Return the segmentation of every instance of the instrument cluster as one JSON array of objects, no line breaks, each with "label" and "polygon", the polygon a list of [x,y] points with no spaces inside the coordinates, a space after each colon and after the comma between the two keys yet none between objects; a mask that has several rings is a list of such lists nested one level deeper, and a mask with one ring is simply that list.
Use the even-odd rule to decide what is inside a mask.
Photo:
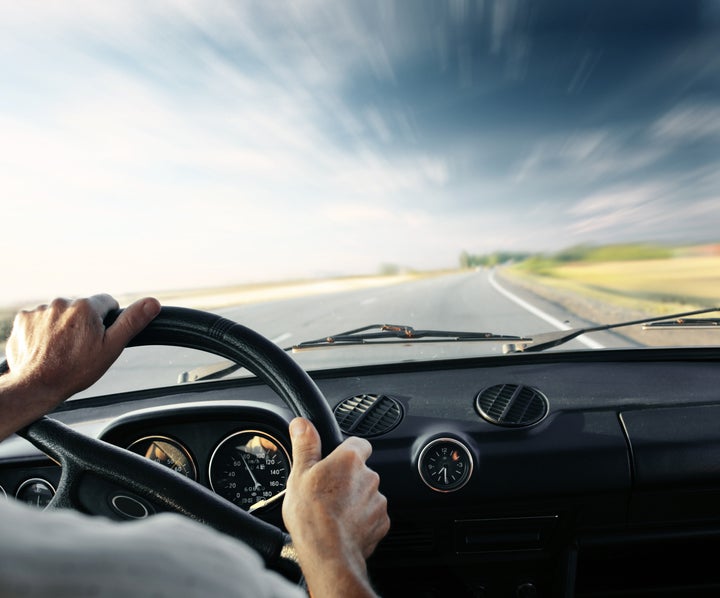
[{"label": "instrument cluster", "polygon": [[[291,466],[289,451],[279,439],[266,431],[255,429],[240,429],[228,434],[217,443],[208,459],[204,459],[207,463],[207,483],[214,492],[243,509],[251,512],[272,505],[284,493]],[[198,463],[190,448],[178,439],[164,435],[151,435],[134,440],[127,449],[200,483]]]},{"label": "instrument cluster", "polygon": [[132,413],[115,420],[100,436],[103,440],[134,452],[202,485],[239,507],[250,512],[270,512],[284,495],[291,468],[291,444],[286,430],[291,413],[272,407],[238,401],[228,404],[197,403],[179,406],[164,407]]}]

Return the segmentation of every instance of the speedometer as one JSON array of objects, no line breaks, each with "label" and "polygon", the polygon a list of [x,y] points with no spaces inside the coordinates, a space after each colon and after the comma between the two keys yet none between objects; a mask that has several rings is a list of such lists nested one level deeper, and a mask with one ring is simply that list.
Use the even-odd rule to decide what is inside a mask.
[{"label": "speedometer", "polygon": [[243,430],[229,436],[219,443],[210,460],[209,471],[210,485],[215,492],[243,509],[250,511],[273,503],[285,489],[291,466],[288,452],[278,440],[267,433],[255,430]]},{"label": "speedometer", "polygon": [[189,478],[197,482],[197,469],[193,459],[188,449],[179,442],[168,437],[160,436],[149,436],[137,440],[128,446],[128,450],[145,457]]}]

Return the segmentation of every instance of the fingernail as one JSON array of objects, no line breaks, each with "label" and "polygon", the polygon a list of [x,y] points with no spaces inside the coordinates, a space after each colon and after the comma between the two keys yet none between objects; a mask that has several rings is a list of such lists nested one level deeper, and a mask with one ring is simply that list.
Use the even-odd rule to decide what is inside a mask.
[{"label": "fingernail", "polygon": [[301,418],[296,418],[291,421],[289,426],[289,430],[292,441],[299,438],[307,431],[307,426],[305,420]]},{"label": "fingernail", "polygon": [[143,310],[148,317],[154,317],[158,314],[160,310],[160,306],[158,302],[152,299],[148,299],[144,301]]}]

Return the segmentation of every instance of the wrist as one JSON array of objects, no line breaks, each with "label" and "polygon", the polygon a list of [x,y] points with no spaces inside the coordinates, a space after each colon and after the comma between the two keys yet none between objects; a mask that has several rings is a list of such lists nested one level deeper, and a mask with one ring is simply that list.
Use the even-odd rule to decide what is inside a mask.
[{"label": "wrist", "polygon": [[0,412],[4,413],[0,424],[0,441],[16,431],[36,420],[62,402],[63,397],[58,396],[56,389],[50,389],[43,385],[15,377],[11,371],[0,376]]},{"label": "wrist", "polygon": [[320,540],[306,543],[294,543],[300,563],[312,598],[321,598],[334,597],[341,595],[345,598],[368,598],[377,596],[371,586],[367,571],[366,561],[359,549],[353,549],[354,544],[350,542],[342,542],[337,545],[329,546]]},{"label": "wrist", "polygon": [[376,598],[376,594],[371,586],[364,560],[348,562],[342,559],[333,559],[329,561],[319,560],[309,566],[302,565],[304,575],[310,594],[312,598],[334,598],[340,595],[344,598]]}]

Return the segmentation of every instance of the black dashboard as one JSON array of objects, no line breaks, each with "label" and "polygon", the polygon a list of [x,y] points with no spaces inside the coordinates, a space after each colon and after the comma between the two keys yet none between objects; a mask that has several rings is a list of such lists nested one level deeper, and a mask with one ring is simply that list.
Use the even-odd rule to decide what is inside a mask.
[{"label": "black dashboard", "polygon": [[[414,363],[317,372],[312,375],[343,428],[367,437],[375,449],[369,463],[380,475],[392,522],[391,531],[368,563],[373,580],[382,595],[455,596],[560,596],[715,595],[720,589],[720,573],[712,562],[720,544],[720,352],[711,349],[675,350],[656,349],[521,355],[425,363]],[[147,456],[187,476],[272,523],[281,525],[279,502],[290,465],[290,444],[286,429],[292,413],[269,388],[253,379],[232,379],[69,402],[53,415],[76,429]],[[59,468],[19,437],[0,444],[0,485],[8,495],[41,505],[49,499],[60,475]],[[121,505],[107,516],[136,516],[130,507]]]}]

